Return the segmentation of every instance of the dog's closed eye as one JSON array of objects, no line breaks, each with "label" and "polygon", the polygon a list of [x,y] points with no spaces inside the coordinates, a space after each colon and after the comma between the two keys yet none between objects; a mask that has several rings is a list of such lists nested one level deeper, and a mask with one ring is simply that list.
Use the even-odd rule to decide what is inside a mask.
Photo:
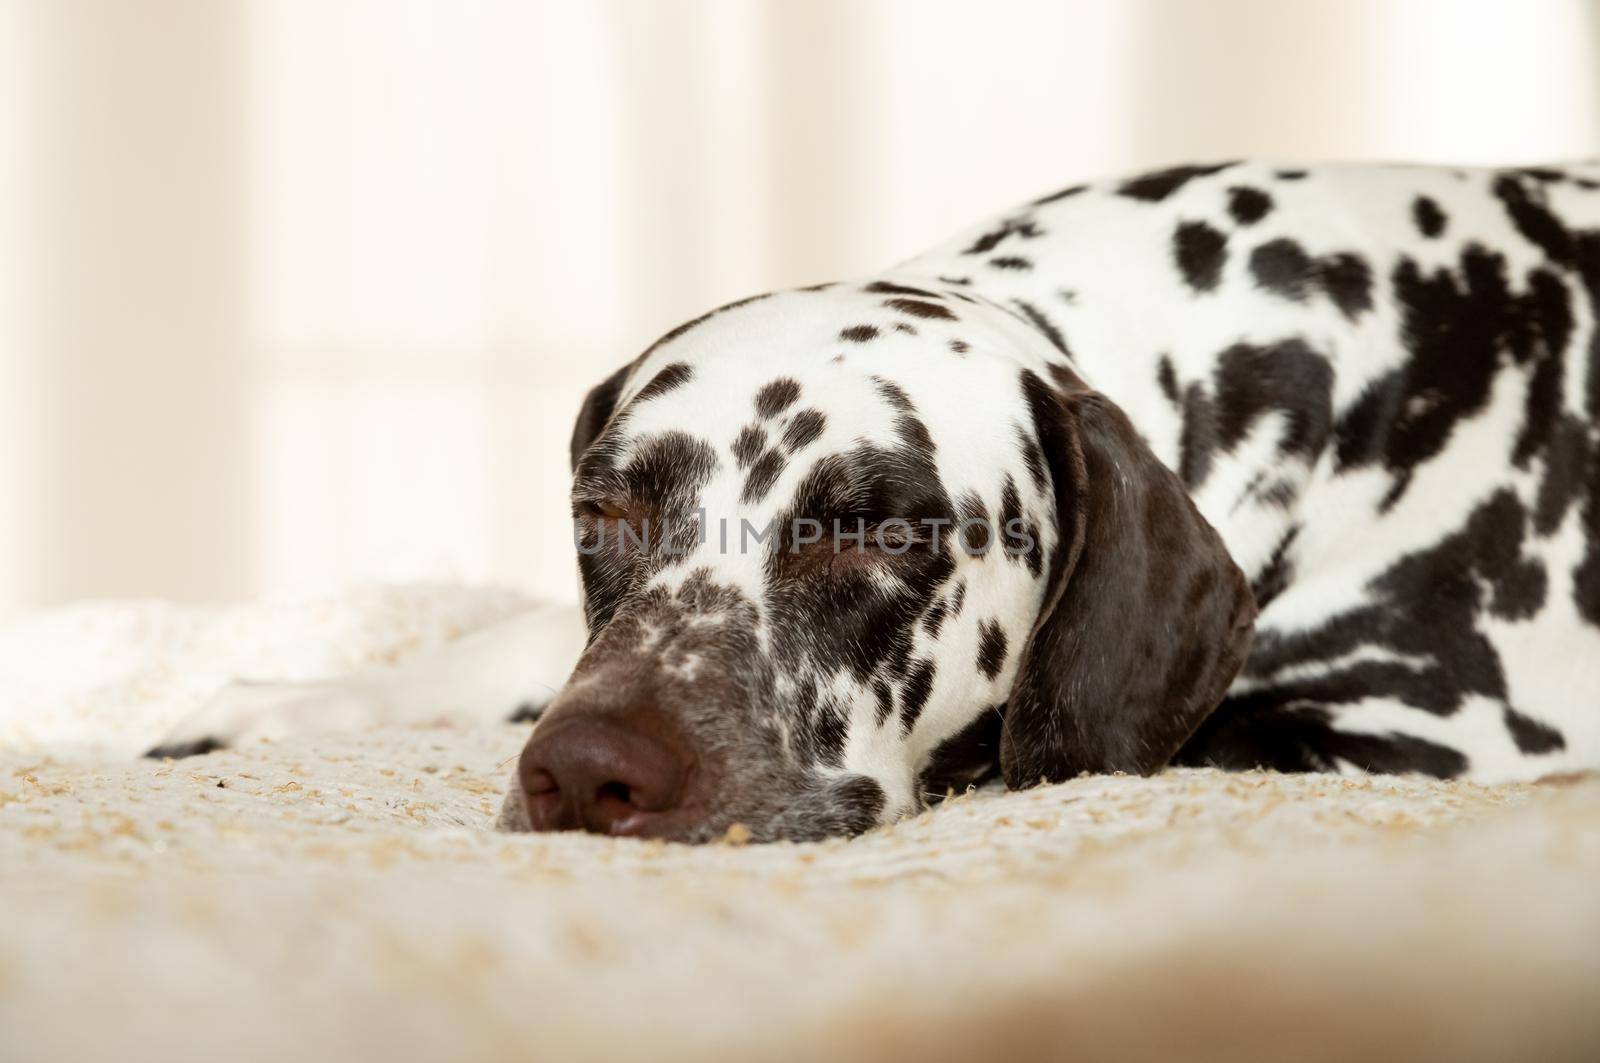
[{"label": "dog's closed eye", "polygon": [[579,525],[580,540],[593,551],[628,555],[648,553],[662,541],[665,532],[652,509],[618,498],[578,498],[574,502],[574,513]]},{"label": "dog's closed eye", "polygon": [[906,558],[920,555],[936,548],[939,542],[926,528],[902,519],[877,520],[849,517],[816,521],[807,525],[808,534],[794,536],[781,553],[790,574],[797,576],[839,576],[886,567]]},{"label": "dog's closed eye", "polygon": [[627,505],[616,501],[584,499],[575,504],[579,516],[600,520],[623,520],[632,519],[632,511]]}]

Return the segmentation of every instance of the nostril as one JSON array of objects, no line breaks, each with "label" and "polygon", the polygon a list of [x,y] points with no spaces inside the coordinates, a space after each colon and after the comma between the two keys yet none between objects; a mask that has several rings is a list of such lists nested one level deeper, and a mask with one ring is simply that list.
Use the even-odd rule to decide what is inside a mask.
[{"label": "nostril", "polygon": [[634,804],[631,787],[623,783],[613,781],[601,785],[596,792],[597,801],[610,800],[632,805]]},{"label": "nostril", "polygon": [[664,724],[646,719],[642,727],[637,717],[626,725],[608,718],[561,720],[557,726],[542,725],[522,752],[521,771],[525,800],[533,827],[539,830],[584,829],[598,833],[630,834],[648,831],[661,815],[679,807],[694,767]]},{"label": "nostril", "polygon": [[618,782],[608,782],[598,787],[591,809],[590,821],[608,833],[629,833],[629,827],[644,822],[641,813],[645,812],[636,801],[636,793],[625,784]]},{"label": "nostril", "polygon": [[560,816],[563,799],[560,786],[555,776],[547,770],[530,767],[524,764],[521,774],[526,807],[534,823],[541,826],[554,823]]}]

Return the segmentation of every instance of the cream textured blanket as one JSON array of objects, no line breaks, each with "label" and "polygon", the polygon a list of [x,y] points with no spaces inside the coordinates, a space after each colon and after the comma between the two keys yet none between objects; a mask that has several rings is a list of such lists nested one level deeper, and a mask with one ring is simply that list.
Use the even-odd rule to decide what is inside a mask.
[{"label": "cream textured blanket", "polygon": [[1019,794],[983,792],[847,843],[696,848],[575,836],[503,836],[488,831],[525,728],[407,730],[289,741],[167,764],[128,759],[228,676],[307,677],[413,652],[501,617],[522,603],[508,591],[366,589],[324,601],[202,611],[154,604],[89,606],[35,616],[0,632],[0,1060],[124,1060],[914,1058],[1593,1060],[1600,1057],[1600,781],[1490,787],[1405,780],[1177,772],[1150,779],[1098,776]]}]

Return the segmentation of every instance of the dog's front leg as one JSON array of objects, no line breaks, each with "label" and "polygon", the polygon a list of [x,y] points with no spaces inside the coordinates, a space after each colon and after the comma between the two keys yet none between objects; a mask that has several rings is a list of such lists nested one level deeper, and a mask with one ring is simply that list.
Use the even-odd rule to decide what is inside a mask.
[{"label": "dog's front leg", "polygon": [[537,716],[564,683],[587,639],[582,613],[573,607],[546,607],[524,613],[463,638],[435,652],[398,665],[373,668],[335,679],[300,683],[239,681],[228,684],[145,754],[154,757],[193,755],[258,739],[278,739],[289,735],[440,722],[484,723]]}]

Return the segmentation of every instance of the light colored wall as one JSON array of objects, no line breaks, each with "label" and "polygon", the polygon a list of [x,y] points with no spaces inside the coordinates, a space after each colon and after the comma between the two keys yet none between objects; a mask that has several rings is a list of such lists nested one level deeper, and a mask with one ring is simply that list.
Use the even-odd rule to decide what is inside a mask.
[{"label": "light colored wall", "polygon": [[570,597],[573,576],[564,506],[566,433],[584,389],[663,330],[711,305],[759,290],[869,272],[910,254],[982,215],[1079,178],[1169,162],[1240,155],[1519,163],[1600,154],[1600,18],[1581,0],[1118,0],[1042,3],[945,0],[619,0],[484,4],[197,0],[0,0],[0,613],[88,596],[154,595],[201,600],[309,590],[359,578],[495,578]]}]

